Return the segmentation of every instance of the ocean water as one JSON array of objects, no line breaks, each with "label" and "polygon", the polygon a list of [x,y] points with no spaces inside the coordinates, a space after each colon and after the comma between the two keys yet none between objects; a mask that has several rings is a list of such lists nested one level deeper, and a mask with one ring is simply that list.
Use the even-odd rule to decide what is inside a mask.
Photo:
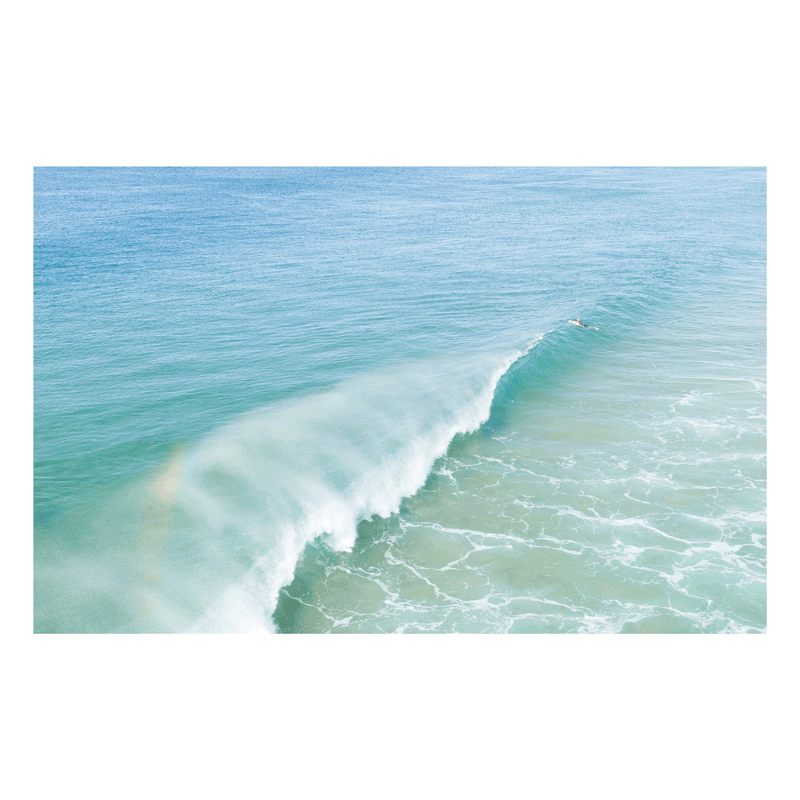
[{"label": "ocean water", "polygon": [[[766,170],[757,168],[171,169],[40,168],[34,171],[34,626],[35,632],[492,633],[725,633],[766,631]],[[599,331],[569,325],[577,315]]]}]

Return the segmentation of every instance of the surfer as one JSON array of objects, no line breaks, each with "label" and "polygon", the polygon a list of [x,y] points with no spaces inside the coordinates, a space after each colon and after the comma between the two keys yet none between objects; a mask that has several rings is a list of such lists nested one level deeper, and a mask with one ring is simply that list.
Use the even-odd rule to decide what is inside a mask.
[{"label": "surfer", "polygon": [[594,327],[587,324],[582,321],[580,317],[573,320],[569,320],[570,323],[585,329],[589,329],[599,331],[599,328]]}]

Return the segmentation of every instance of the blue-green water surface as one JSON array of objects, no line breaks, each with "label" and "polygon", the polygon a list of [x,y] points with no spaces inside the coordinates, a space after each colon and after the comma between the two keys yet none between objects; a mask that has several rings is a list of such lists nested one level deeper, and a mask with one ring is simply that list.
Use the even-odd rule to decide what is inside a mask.
[{"label": "blue-green water surface", "polygon": [[[766,627],[766,172],[760,169],[72,169],[42,168],[34,174],[35,562],[34,629],[38,632],[762,632]],[[578,316],[599,330],[569,325]]]}]

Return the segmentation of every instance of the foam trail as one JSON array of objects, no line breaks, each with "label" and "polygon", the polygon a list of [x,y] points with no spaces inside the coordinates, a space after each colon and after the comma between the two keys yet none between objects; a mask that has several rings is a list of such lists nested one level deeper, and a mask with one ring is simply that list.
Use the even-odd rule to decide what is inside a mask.
[{"label": "foam trail", "polygon": [[385,517],[399,510],[402,499],[415,493],[424,483],[433,466],[457,434],[475,431],[489,416],[497,383],[512,364],[537,344],[538,338],[521,351],[502,357],[486,355],[432,360],[373,372],[320,395],[276,405],[243,416],[213,434],[197,447],[185,464],[179,502],[211,539],[229,537],[236,548],[246,539],[257,556],[242,578],[225,590],[190,629],[194,632],[275,632],[271,620],[281,588],[291,582],[297,562],[306,545],[323,534],[333,549],[350,550],[356,541],[358,523],[375,515]]}]

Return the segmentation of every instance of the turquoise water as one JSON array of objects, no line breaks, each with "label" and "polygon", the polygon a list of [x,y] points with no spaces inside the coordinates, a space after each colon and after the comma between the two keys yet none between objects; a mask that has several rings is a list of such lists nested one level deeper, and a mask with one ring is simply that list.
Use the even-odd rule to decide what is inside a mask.
[{"label": "turquoise water", "polygon": [[[45,169],[34,171],[34,283],[34,629],[38,632],[514,632],[760,632],[766,629],[766,170],[758,169]],[[578,315],[600,331],[568,325]]]}]

